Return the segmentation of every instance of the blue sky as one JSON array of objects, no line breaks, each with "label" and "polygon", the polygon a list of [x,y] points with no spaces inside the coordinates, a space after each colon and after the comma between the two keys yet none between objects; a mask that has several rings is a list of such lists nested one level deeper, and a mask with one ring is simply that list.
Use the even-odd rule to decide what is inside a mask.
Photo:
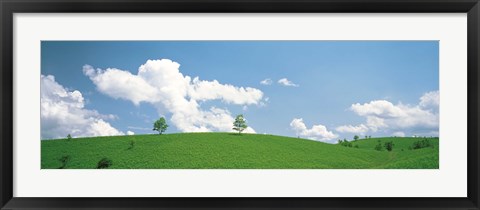
[{"label": "blue sky", "polygon": [[[439,43],[435,41],[150,41],[114,41],[43,41],[41,49],[42,111],[41,122],[43,139],[62,137],[71,132],[76,136],[115,135],[152,133],[152,123],[161,116],[165,116],[170,125],[167,133],[199,131],[225,131],[229,126],[218,125],[227,122],[237,114],[244,114],[252,132],[301,137],[330,142],[345,138],[350,139],[355,135],[388,136],[408,136],[417,135],[438,136],[439,74]],[[139,69],[143,64],[146,73],[140,76]],[[192,106],[181,111],[182,104]],[[153,82],[152,78],[164,78]],[[69,125],[65,122],[76,122]]]}]

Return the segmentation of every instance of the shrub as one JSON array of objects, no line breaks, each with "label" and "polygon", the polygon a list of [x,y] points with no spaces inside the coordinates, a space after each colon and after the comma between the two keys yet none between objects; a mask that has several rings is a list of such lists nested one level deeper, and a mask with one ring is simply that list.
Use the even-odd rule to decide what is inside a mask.
[{"label": "shrub", "polygon": [[133,149],[135,145],[135,141],[131,140],[133,141],[130,141],[128,150]]},{"label": "shrub", "polygon": [[392,151],[393,149],[394,143],[391,141],[387,142],[384,144],[384,146],[387,150],[388,151]]},{"label": "shrub", "polygon": [[352,142],[347,141],[349,140],[344,139],[343,141],[341,140],[338,141],[338,144],[345,147],[352,147],[353,146]]},{"label": "shrub", "polygon": [[62,156],[59,160],[61,163],[61,167],[60,165],[59,169],[64,169],[69,161],[70,160],[70,156],[69,155],[66,155]]},{"label": "shrub", "polygon": [[102,169],[110,167],[112,165],[112,161],[110,159],[106,158],[102,158],[97,164],[97,169]]},{"label": "shrub", "polygon": [[357,145],[355,145],[354,148],[359,148],[359,146]]},{"label": "shrub", "polygon": [[69,133],[67,136],[67,140],[71,140],[72,138],[72,137]]},{"label": "shrub", "polygon": [[411,147],[413,149],[419,149],[428,147],[432,147],[432,148],[434,147],[432,143],[431,143],[429,139],[425,138],[423,140],[419,140],[414,142]]}]

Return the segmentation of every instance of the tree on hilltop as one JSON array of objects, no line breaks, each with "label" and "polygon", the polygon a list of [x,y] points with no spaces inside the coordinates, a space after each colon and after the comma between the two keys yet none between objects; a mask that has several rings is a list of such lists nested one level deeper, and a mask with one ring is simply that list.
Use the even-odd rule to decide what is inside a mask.
[{"label": "tree on hilltop", "polygon": [[168,126],[164,117],[161,117],[161,118],[156,121],[155,121],[153,126],[154,126],[153,130],[158,131],[160,135],[161,134],[167,130]]},{"label": "tree on hilltop", "polygon": [[248,127],[244,118],[243,115],[237,115],[233,124],[233,130],[239,131],[238,132],[239,136],[240,135],[242,131],[246,129]]}]

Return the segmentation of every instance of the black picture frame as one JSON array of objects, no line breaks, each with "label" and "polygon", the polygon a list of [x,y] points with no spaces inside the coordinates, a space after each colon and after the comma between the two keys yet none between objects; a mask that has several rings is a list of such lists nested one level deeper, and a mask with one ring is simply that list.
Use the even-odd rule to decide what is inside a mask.
[{"label": "black picture frame", "polygon": [[[480,148],[478,143],[480,130],[478,125],[479,115],[479,62],[480,58],[479,47],[479,21],[480,5],[478,0],[330,0],[143,0],[75,0],[71,1],[63,0],[0,0],[1,18],[1,46],[1,54],[0,58],[1,70],[1,81],[0,90],[1,105],[0,154],[1,158],[0,173],[0,209],[164,209],[313,209],[453,209],[479,209],[479,158]],[[13,13],[158,13],[201,13],[205,12],[218,13],[278,13],[282,12],[307,13],[418,13],[467,13],[468,41],[468,179],[467,197],[463,198],[345,198],[39,198],[13,197],[13,120],[13,111],[15,107],[13,100]]]}]

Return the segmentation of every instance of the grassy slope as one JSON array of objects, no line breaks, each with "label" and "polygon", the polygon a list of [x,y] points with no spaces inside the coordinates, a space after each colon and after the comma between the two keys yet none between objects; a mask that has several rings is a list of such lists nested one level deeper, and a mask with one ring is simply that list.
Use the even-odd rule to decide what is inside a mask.
[{"label": "grassy slope", "polygon": [[[133,168],[147,169],[151,168],[162,169],[176,168],[189,169],[209,168],[222,169],[232,168],[241,169],[288,169],[327,168],[331,169],[340,168],[344,169],[365,168],[438,168],[438,139],[432,139],[436,147],[416,150],[407,149],[417,138],[384,138],[360,140],[353,143],[360,148],[351,148],[302,139],[260,134],[245,134],[239,135],[228,133],[185,133],[181,134],[119,136],[115,137],[80,138],[69,140],[47,140],[41,142],[42,155],[41,164],[42,169],[61,167],[60,159],[64,154],[71,157],[65,168],[73,168],[90,169],[95,168],[99,160],[106,157],[112,160],[113,164],[110,168],[126,169]],[[383,142],[390,140],[395,142],[394,152],[378,151],[373,149],[379,139]],[[132,149],[128,149],[132,140],[136,143]]]},{"label": "grassy slope", "polygon": [[380,138],[364,140],[360,140],[355,143],[359,145],[359,149],[373,149],[380,139],[382,144],[388,141],[393,141],[395,145],[394,150],[390,153],[390,157],[395,160],[387,163],[382,167],[387,168],[439,168],[439,138],[429,138],[430,142],[433,144],[433,148],[425,148],[413,150],[408,148],[416,141],[422,140],[424,138],[402,137],[389,137],[385,138]]}]

